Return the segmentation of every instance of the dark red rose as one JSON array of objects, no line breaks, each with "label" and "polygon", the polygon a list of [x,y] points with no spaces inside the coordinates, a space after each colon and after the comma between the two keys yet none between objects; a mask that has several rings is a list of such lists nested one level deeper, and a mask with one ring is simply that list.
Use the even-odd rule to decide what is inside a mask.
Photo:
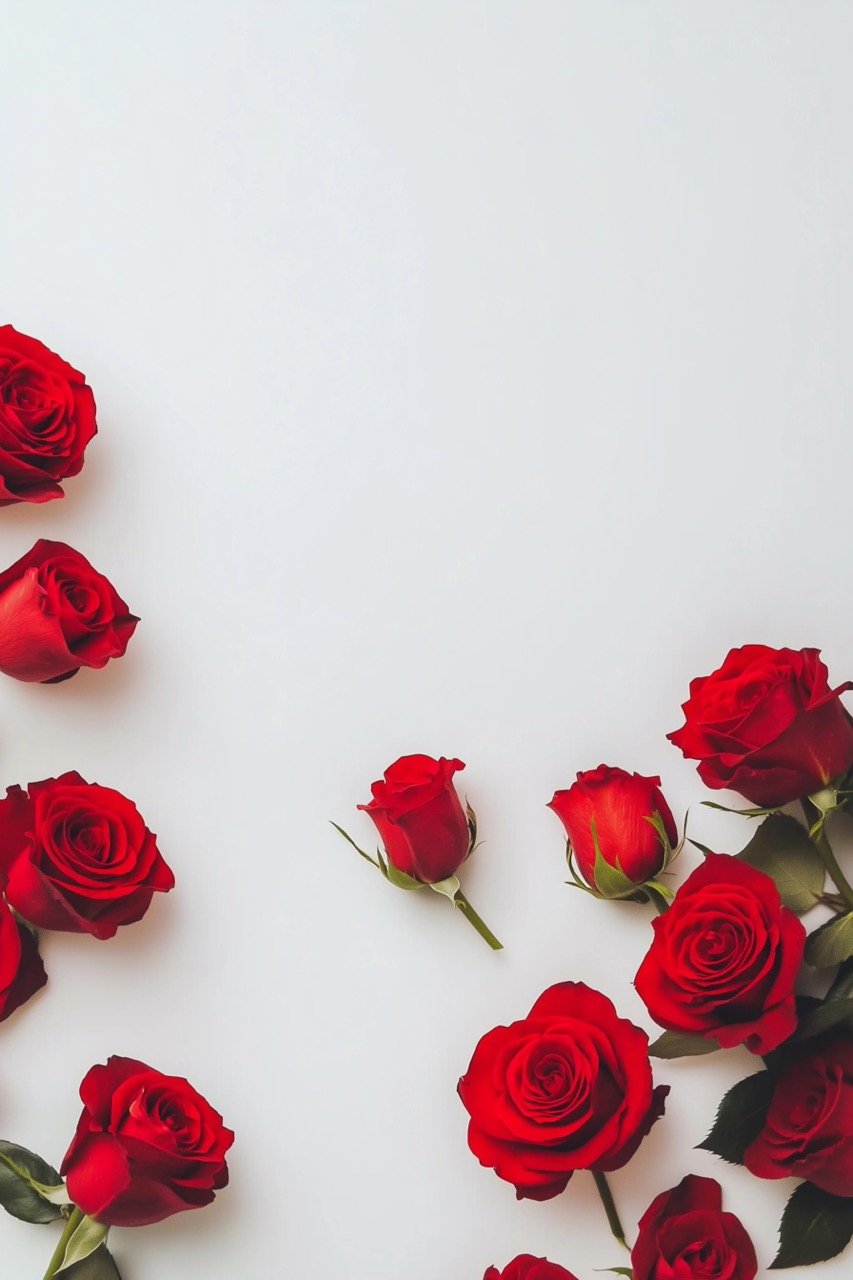
[{"label": "dark red rose", "polygon": [[399,871],[425,884],[440,882],[455,874],[470,852],[471,836],[467,817],[453,783],[453,775],[466,767],[460,760],[441,758],[437,760],[425,755],[411,755],[400,758],[385,771],[384,779],[373,783],[371,789],[373,798],[369,804],[357,806],[371,817],[381,837],[388,860]]},{"label": "dark red rose", "polygon": [[668,1086],[654,1088],[646,1034],[627,1020],[618,1017],[609,998],[583,984],[566,982],[545,990],[524,1020],[493,1029],[480,1040],[465,1076],[459,1082],[459,1094],[470,1116],[468,1143],[479,1162],[516,1187],[517,1198],[547,1200],[563,1191],[575,1170],[609,1171],[625,1165],[663,1111]]},{"label": "dark red rose", "polygon": [[118,927],[141,919],[149,907],[154,893],[171,890],[175,878],[158,850],[155,836],[149,831],[134,804],[117,791],[87,782],[73,770],[56,778],[30,784],[26,792],[18,786],[8,787],[6,800],[0,801],[0,867],[8,880],[7,899],[19,914],[36,926],[52,930],[84,932],[102,939],[113,937]]},{"label": "dark red rose", "polygon": [[715,1179],[688,1175],[675,1188],[658,1195],[640,1220],[637,1239],[631,1254],[633,1280],[753,1280],[757,1273],[757,1260],[752,1242],[737,1216],[722,1211],[722,1189]]},{"label": "dark red rose", "polygon": [[71,1200],[86,1214],[109,1226],[141,1226],[154,1223],[182,1211],[202,1207],[213,1201],[215,1192],[228,1184],[228,1171],[225,1156],[235,1137],[224,1125],[221,1117],[185,1079],[168,1076],[136,1060],[114,1056],[104,1065],[93,1066],[81,1084],[80,1094],[84,1107],[74,1138],[61,1167]]},{"label": "dark red rose", "polygon": [[777,1079],[762,1130],[757,1138],[745,1151],[744,1164],[754,1175],[768,1179],[799,1177],[836,1196],[853,1197],[853,1035],[846,1029],[829,1042],[807,1052],[788,1065]]},{"label": "dark red rose", "polygon": [[531,1255],[519,1255],[500,1272],[494,1265],[487,1270],[482,1280],[575,1280],[574,1276],[564,1268],[543,1258],[538,1258]]},{"label": "dark red rose", "polygon": [[65,496],[59,480],[78,474],[83,465],[85,448],[97,431],[94,396],[83,375],[38,341],[18,332],[9,324],[0,327],[0,507],[23,501],[38,503]]},{"label": "dark red rose", "polygon": [[759,644],[731,650],[721,667],[711,675],[691,681],[689,700],[684,704],[685,726],[667,736],[688,758],[698,760],[698,773],[707,786],[714,789],[731,788],[761,808],[779,806],[818,792],[853,766],[853,721],[840,701],[840,694],[853,687],[849,681],[832,690],[818,649],[775,649]]},{"label": "dark red rose", "polygon": [[[660,778],[628,773],[602,764],[597,769],[577,774],[577,779],[568,790],[557,791],[549,805],[563,823],[580,873],[588,885],[606,897],[630,895],[637,887],[654,878],[663,870],[677,841],[677,830],[670,809],[660,790]],[[598,884],[595,877],[596,843],[604,862],[621,873],[626,883],[620,893],[608,892],[611,883]]]},{"label": "dark red rose", "polygon": [[752,1053],[767,1054],[793,1033],[797,1026],[794,985],[804,952],[805,929],[793,913],[782,905],[778,889],[768,876],[736,858],[710,853],[679,889],[670,908],[653,921],[654,940],[636,975],[636,988],[653,1019],[665,1029],[704,1036],[726,1048],[743,1043]]},{"label": "dark red rose", "polygon": [[22,924],[16,920],[6,903],[0,895],[0,1021],[5,1019],[45,984],[47,979],[35,936]]},{"label": "dark red rose", "polygon": [[66,544],[42,539],[24,556],[0,575],[0,672],[27,682],[55,682],[73,676],[81,666],[101,668],[112,658],[123,656],[138,621],[107,579],[95,570],[81,554]]}]

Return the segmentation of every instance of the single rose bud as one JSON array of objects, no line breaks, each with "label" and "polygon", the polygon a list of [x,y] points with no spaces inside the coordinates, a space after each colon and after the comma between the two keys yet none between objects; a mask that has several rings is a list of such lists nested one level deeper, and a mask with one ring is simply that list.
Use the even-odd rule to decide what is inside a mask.
[{"label": "single rose bud", "polygon": [[660,789],[660,778],[645,776],[602,764],[596,769],[577,774],[577,779],[568,790],[556,792],[549,806],[563,822],[568,838],[570,855],[588,887],[603,898],[634,897],[646,882],[655,880],[666,867],[678,840],[677,829],[670,809]]},{"label": "single rose bud", "polygon": [[71,677],[82,667],[102,668],[112,658],[123,656],[138,621],[104,575],[97,572],[84,556],[65,543],[40,539],[26,555],[0,574],[0,672],[26,682],[54,683]]},{"label": "single rose bud", "polygon": [[482,1280],[577,1280],[570,1272],[561,1266],[540,1257],[524,1254],[516,1257],[501,1270],[493,1266],[487,1269]]},{"label": "single rose bud", "polygon": [[630,1255],[634,1280],[661,1280],[665,1277],[702,1277],[708,1280],[754,1280],[758,1269],[754,1246],[740,1219],[722,1209],[722,1189],[716,1179],[688,1175],[675,1187],[657,1196],[639,1222],[637,1239]]}]

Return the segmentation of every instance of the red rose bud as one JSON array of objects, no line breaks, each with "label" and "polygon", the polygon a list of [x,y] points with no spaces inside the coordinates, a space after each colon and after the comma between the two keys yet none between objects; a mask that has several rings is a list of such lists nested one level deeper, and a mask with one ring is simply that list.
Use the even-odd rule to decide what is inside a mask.
[{"label": "red rose bud", "polygon": [[757,1275],[757,1259],[751,1240],[737,1216],[722,1211],[722,1189],[715,1179],[688,1175],[675,1188],[658,1195],[640,1220],[637,1240],[631,1252],[633,1280],[752,1280]]},{"label": "red rose bud", "polygon": [[64,543],[39,540],[29,552],[0,575],[0,672],[27,682],[56,682],[76,674],[80,667],[102,668],[112,658],[123,656],[138,621],[104,575],[99,574],[81,554]]},{"label": "red rose bud", "polygon": [[568,982],[552,986],[539,997],[526,1019],[490,1030],[480,1041],[457,1089],[469,1115],[468,1144],[474,1155],[501,1178],[515,1186],[517,1198],[547,1200],[562,1192],[577,1169],[603,1173],[624,1166],[663,1111],[668,1086],[654,1087],[646,1033],[618,1016],[610,999],[583,984]]},{"label": "red rose bud", "polygon": [[83,466],[85,448],[97,431],[94,396],[83,375],[38,341],[18,332],[9,324],[0,327],[0,507],[19,502],[40,503],[65,496],[59,480],[77,475]]},{"label": "red rose bud", "polygon": [[840,701],[840,695],[853,687],[850,680],[832,690],[818,649],[775,649],[759,644],[731,650],[720,668],[710,675],[691,681],[689,699],[683,706],[685,726],[667,736],[687,758],[697,760],[700,777],[712,789],[731,788],[759,807],[777,807],[821,791],[853,766],[853,720]]},{"label": "red rose bud", "polygon": [[835,1196],[853,1198],[853,1037],[846,1029],[819,1047],[808,1050],[786,1066],[777,1079],[761,1131],[744,1153],[744,1164],[754,1175],[767,1179],[799,1177]]},{"label": "red rose bud", "polygon": [[782,904],[779,892],[770,876],[729,855],[709,854],[678,890],[671,907],[653,921],[654,939],[637,973],[635,985],[653,1020],[665,1029],[715,1040],[722,1048],[743,1044],[754,1054],[768,1054],[796,1030],[795,982],[804,955],[805,929],[795,915]]},{"label": "red rose bud", "polygon": [[73,1141],[60,1168],[67,1181],[69,1198],[86,1214],[107,1226],[133,1227],[155,1223],[175,1214],[207,1205],[228,1182],[226,1155],[235,1138],[216,1111],[185,1079],[165,1075],[139,1061],[116,1056],[90,1070],[79,1088],[84,1107]]},{"label": "red rose bud", "polygon": [[501,1271],[494,1266],[487,1269],[482,1280],[577,1280],[572,1274],[562,1267],[543,1258],[538,1258],[531,1255],[519,1255]]},{"label": "red rose bud", "polygon": [[87,782],[74,771],[30,785],[26,791],[15,785],[7,790],[6,800],[0,801],[0,868],[8,881],[6,893],[9,902],[21,916],[40,928],[86,933],[101,939],[113,937],[118,927],[143,918],[155,892],[167,892],[174,886],[174,876],[158,850],[155,836],[149,831],[134,804],[117,791]]},{"label": "red rose bud", "polygon": [[0,1021],[4,1020],[46,983],[47,978],[35,937],[23,924],[16,920],[6,903],[0,895]]},{"label": "red rose bud", "polygon": [[648,881],[652,881],[665,869],[678,839],[676,826],[669,807],[660,790],[660,778],[641,775],[601,764],[597,769],[577,774],[577,779],[568,790],[556,792],[549,806],[561,820],[568,836],[570,854],[588,887],[603,898],[637,897],[637,891]]}]

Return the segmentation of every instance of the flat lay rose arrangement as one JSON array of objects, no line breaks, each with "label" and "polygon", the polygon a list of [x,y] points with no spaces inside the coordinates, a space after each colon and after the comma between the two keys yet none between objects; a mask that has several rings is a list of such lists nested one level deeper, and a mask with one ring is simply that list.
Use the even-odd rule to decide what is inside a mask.
[{"label": "flat lay rose arrangement", "polygon": [[[121,1280],[107,1241],[111,1228],[151,1225],[179,1212],[207,1206],[228,1182],[227,1153],[235,1137],[212,1106],[186,1079],[118,1054],[91,1068],[79,1086],[83,1112],[58,1169],[16,1142],[0,1141],[0,1206],[27,1223],[62,1226],[43,1280],[58,1275],[78,1280]],[[175,878],[143,816],[127,796],[69,770],[62,775],[8,786],[0,805],[0,1022],[8,1018],[48,982],[37,931],[76,932],[104,942],[146,915],[155,895],[171,891]],[[83,667],[99,669],[125,653],[138,621],[107,577],[70,545],[42,539],[0,574],[0,672],[21,681],[51,684],[70,679]],[[95,399],[83,376],[37,340],[0,325],[0,506],[63,498],[62,481],[78,474],[96,429]]]}]

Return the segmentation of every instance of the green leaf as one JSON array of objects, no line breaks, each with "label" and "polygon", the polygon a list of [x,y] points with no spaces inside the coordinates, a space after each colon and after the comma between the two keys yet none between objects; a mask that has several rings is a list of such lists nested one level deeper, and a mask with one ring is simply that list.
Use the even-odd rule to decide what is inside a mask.
[{"label": "green leaf", "polygon": [[801,1017],[793,1041],[799,1041],[812,1038],[838,1026],[847,1025],[853,1032],[853,998],[826,999],[813,1007]]},{"label": "green leaf", "polygon": [[662,1059],[673,1059],[682,1057],[703,1055],[718,1050],[720,1046],[716,1040],[699,1035],[666,1030],[655,1041],[650,1044],[649,1051],[651,1056]]},{"label": "green leaf", "polygon": [[87,1259],[105,1243],[109,1231],[109,1227],[88,1216],[83,1216],[67,1243],[64,1256],[60,1265],[57,1269],[57,1274],[65,1272],[71,1265]]},{"label": "green leaf", "polygon": [[780,1269],[817,1263],[834,1257],[844,1249],[853,1235],[853,1198],[833,1196],[805,1181],[794,1191],[784,1210],[780,1226],[780,1248],[769,1269]]},{"label": "green leaf", "polygon": [[833,919],[821,926],[808,937],[805,950],[805,958],[808,964],[819,969],[834,967],[853,956],[853,911]]},{"label": "green leaf", "polygon": [[66,1268],[62,1273],[65,1280],[122,1280],[113,1257],[103,1244],[83,1260]]},{"label": "green leaf", "polygon": [[774,1087],[774,1078],[769,1071],[761,1071],[740,1081],[729,1090],[722,1100],[712,1130],[698,1148],[707,1150],[734,1164],[743,1164],[743,1155],[746,1149],[757,1137],[763,1127],[765,1115],[771,1099]]},{"label": "green leaf", "polygon": [[[39,1157],[26,1149],[6,1141],[0,1140],[0,1205],[13,1216],[23,1221],[36,1224],[46,1224],[62,1217],[60,1208],[47,1195],[63,1188],[63,1182],[58,1172]],[[63,1202],[69,1203],[66,1195]]]},{"label": "green leaf", "polygon": [[802,825],[790,816],[775,812],[764,820],[749,843],[738,856],[740,860],[768,875],[777,886],[784,905],[797,914],[802,914],[816,905],[824,887],[825,869],[818,852]]}]

